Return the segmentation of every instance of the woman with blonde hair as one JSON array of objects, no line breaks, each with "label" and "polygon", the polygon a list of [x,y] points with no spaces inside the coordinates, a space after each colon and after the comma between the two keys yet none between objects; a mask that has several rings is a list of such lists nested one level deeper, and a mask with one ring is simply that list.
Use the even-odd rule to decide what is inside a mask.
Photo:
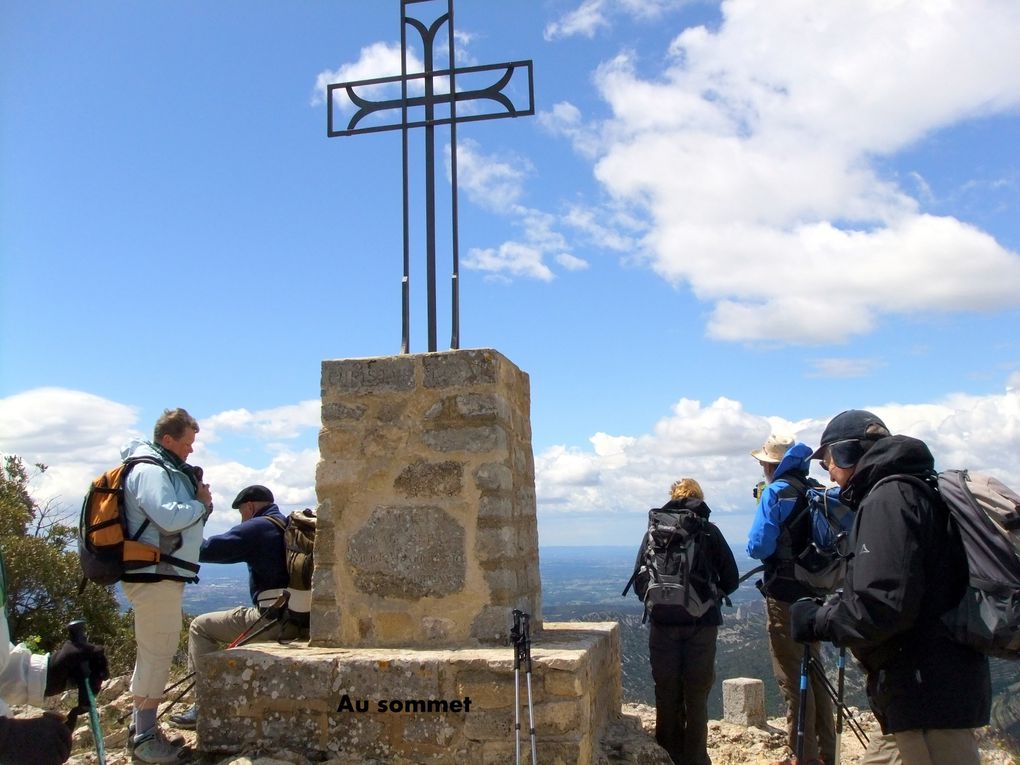
[{"label": "woman with blonde hair", "polygon": [[[718,628],[723,622],[718,600],[736,590],[739,576],[733,553],[717,526],[709,521],[710,510],[700,485],[694,478],[682,478],[671,485],[669,502],[649,513],[657,528],[683,528],[696,535],[690,585],[705,602],[712,601],[702,615],[694,617],[678,607],[650,610],[649,652],[656,697],[656,740],[668,753],[676,765],[711,765],[707,750],[708,696],[715,680],[715,659]],[[644,601],[650,575],[640,569],[647,561],[651,528],[642,541],[635,567],[635,590]]]}]

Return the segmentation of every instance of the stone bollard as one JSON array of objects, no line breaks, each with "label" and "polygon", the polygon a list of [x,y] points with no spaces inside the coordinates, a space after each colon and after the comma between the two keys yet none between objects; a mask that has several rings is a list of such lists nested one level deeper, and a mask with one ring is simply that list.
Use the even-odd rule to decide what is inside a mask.
[{"label": "stone bollard", "polygon": [[732,678],[723,681],[723,719],[730,723],[750,727],[766,728],[766,721],[764,699],[764,683],[761,679],[741,678]]}]

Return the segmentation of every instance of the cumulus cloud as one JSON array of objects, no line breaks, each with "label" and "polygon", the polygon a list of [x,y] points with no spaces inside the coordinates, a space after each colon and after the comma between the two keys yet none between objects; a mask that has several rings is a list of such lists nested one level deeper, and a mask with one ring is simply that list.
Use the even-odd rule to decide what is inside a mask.
[{"label": "cumulus cloud", "polygon": [[[559,516],[642,513],[665,502],[671,482],[685,475],[700,481],[711,507],[724,518],[728,529],[748,530],[754,507],[750,489],[762,478],[760,467],[750,454],[772,431],[793,433],[807,444],[817,444],[825,425],[834,412],[795,421],[746,411],[740,403],[723,398],[707,404],[683,398],[645,434],[611,436],[601,432],[590,438],[590,447],[556,445],[535,456],[540,514]],[[938,469],[965,467],[995,474],[1011,486],[1020,486],[1020,396],[1014,375],[1005,393],[980,396],[953,394],[933,403],[882,403],[863,406],[881,417],[894,433],[902,433],[925,440],[935,456]],[[828,477],[814,466],[818,478],[828,483]],[[730,540],[738,547],[739,537]]]},{"label": "cumulus cloud", "polygon": [[[535,455],[536,489],[540,517],[553,521],[575,517],[606,518],[645,513],[649,507],[662,505],[672,481],[684,476],[696,477],[727,534],[746,532],[754,508],[750,490],[761,478],[760,468],[749,452],[761,445],[771,431],[791,432],[808,444],[816,444],[832,411],[795,420],[746,410],[742,403],[722,397],[707,404],[682,397],[647,433],[617,434],[596,431],[585,444],[558,444]],[[44,462],[51,467],[31,485],[38,502],[53,500],[69,514],[76,513],[89,481],[116,461],[119,443],[140,433],[135,408],[79,391],[43,388],[0,399],[0,453],[21,455],[27,463]],[[238,521],[229,505],[239,489],[256,482],[269,486],[285,510],[314,505],[318,449],[309,444],[318,428],[318,402],[304,402],[251,413],[239,409],[204,417],[193,463],[204,465],[216,506],[208,533],[219,533]],[[1020,485],[1020,374],[1012,373],[1002,394],[981,395],[951,394],[933,402],[882,402],[860,404],[881,416],[893,432],[917,436],[928,443],[940,468],[967,467],[993,473],[1015,488]],[[207,439],[207,431],[242,439],[232,458],[224,458],[215,450],[220,442]],[[819,479],[828,478],[815,467]]]},{"label": "cumulus cloud", "polygon": [[[581,155],[597,155],[595,175],[612,198],[644,209],[652,226],[644,241],[644,258],[660,276],[710,304],[708,335],[724,341],[762,341],[762,327],[769,327],[769,339],[811,343],[839,341],[872,331],[887,315],[995,310],[1020,304],[1012,285],[1020,282],[1020,255],[966,221],[933,215],[921,209],[931,195],[917,174],[905,176],[910,189],[883,175],[876,160],[893,156],[936,131],[968,119],[1015,111],[1020,104],[1020,67],[1015,66],[1015,30],[1020,28],[1020,5],[987,0],[935,4],[845,0],[820,4],[809,0],[788,0],[766,4],[736,0],[723,4],[720,28],[690,27],[674,38],[666,71],[654,79],[638,74],[636,53],[624,51],[599,67],[595,80],[612,116],[601,124],[586,124],[575,107],[559,103],[544,120],[545,127],[570,137]],[[593,30],[609,5],[592,1],[577,8]],[[768,278],[782,268],[783,280]]]},{"label": "cumulus cloud", "polygon": [[[133,438],[151,438],[152,423],[139,423],[137,408],[80,391],[57,388],[39,388],[0,399],[0,454],[16,454],[28,464],[43,463],[49,468],[32,481],[33,496],[41,503],[52,501],[57,510],[69,518],[75,515],[91,481],[120,460],[120,447]],[[252,412],[244,409],[227,411],[200,418],[200,431],[190,463],[201,465],[212,488],[215,510],[210,522],[209,534],[227,529],[239,520],[230,505],[237,492],[246,485],[260,483],[270,486],[282,507],[301,507],[315,504],[314,477],[319,452],[305,442],[313,441],[320,425],[320,403],[316,400]],[[221,456],[216,448],[228,440],[247,457],[247,465]]]},{"label": "cumulus cloud", "polygon": [[[363,48],[357,61],[342,65],[334,70],[324,70],[317,75],[310,102],[311,106],[320,106],[326,103],[328,85],[397,76],[402,72],[401,48],[399,43],[377,42]],[[387,83],[369,86],[359,86],[356,96],[374,101],[400,98],[401,88],[400,83]],[[352,114],[355,108],[345,89],[336,89],[334,93],[334,107],[341,114]],[[413,49],[408,49],[407,73],[424,72],[424,64]],[[409,80],[409,91],[416,93],[422,90],[422,80]],[[441,79],[436,80],[437,92],[449,91],[448,81]]]},{"label": "cumulus cloud", "polygon": [[[502,158],[484,154],[476,141],[465,140],[458,143],[457,157],[459,189],[474,203],[489,210],[504,213],[513,210],[522,196],[524,181],[534,170],[528,159],[518,156]],[[447,149],[447,161],[449,164],[449,149]]]}]

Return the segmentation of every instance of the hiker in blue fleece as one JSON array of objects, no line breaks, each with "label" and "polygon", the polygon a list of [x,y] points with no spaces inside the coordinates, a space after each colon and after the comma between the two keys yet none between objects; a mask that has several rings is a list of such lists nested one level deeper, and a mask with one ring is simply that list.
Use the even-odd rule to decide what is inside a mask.
[{"label": "hiker in blue fleece", "polygon": [[[285,557],[284,530],[288,522],[275,503],[272,492],[263,485],[253,485],[240,490],[231,507],[240,512],[241,522],[222,534],[210,537],[201,544],[200,559],[202,563],[230,564],[244,562],[249,570],[249,591],[252,605],[202,614],[191,622],[188,642],[190,671],[197,671],[202,656],[221,649],[252,627],[288,586],[289,580]],[[308,614],[288,612],[286,618],[280,619],[257,637],[261,641],[286,640],[307,636]],[[183,713],[169,716],[171,723],[180,728],[193,729],[197,723],[199,707],[195,703]],[[271,616],[265,618],[272,625]]]},{"label": "hiker in blue fleece", "polygon": [[[793,578],[793,557],[809,543],[811,531],[810,514],[799,510],[807,506],[803,490],[792,485],[788,478],[794,479],[800,487],[807,478],[812,449],[791,436],[772,434],[761,448],[750,453],[760,462],[767,484],[762,491],[748,540],[747,555],[764,563],[764,577],[756,584],[766,598],[767,628],[774,673],[787,704],[787,723],[788,745],[793,752],[796,748],[800,674],[803,646],[793,639],[790,612],[792,602],[813,594]],[[820,761],[834,763],[835,745],[834,712],[832,702],[820,679],[812,673],[809,686],[805,724],[804,765],[815,765]],[[820,645],[816,641],[811,648],[813,658],[821,665]],[[788,758],[772,765],[789,765],[793,760]]]},{"label": "hiker in blue fleece", "polygon": [[155,460],[155,464],[139,463],[131,471],[124,484],[126,530],[132,537],[159,547],[162,559],[156,564],[133,568],[123,575],[123,592],[133,608],[136,651],[136,660],[131,682],[134,706],[128,744],[135,759],[144,763],[175,763],[184,753],[181,739],[169,739],[157,723],[157,708],[162,700],[172,661],[178,646],[182,624],[182,599],[185,582],[197,582],[198,556],[205,521],[213,508],[209,486],[201,482],[195,468],[187,463],[199,429],[198,422],[184,409],[165,410],[155,425],[152,442],[133,440],[122,449],[122,459],[144,456]]}]

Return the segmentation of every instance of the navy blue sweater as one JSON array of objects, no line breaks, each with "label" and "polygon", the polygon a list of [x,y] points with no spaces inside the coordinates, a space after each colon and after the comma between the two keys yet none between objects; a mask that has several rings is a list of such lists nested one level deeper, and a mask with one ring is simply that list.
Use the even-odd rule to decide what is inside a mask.
[{"label": "navy blue sweater", "polygon": [[283,530],[266,516],[273,516],[285,525],[286,519],[276,504],[272,504],[257,512],[252,518],[235,526],[225,533],[205,539],[201,546],[199,560],[204,563],[217,563],[226,564],[242,562],[247,564],[249,571],[249,588],[252,602],[257,605],[257,597],[260,592],[287,587],[289,582],[284,553]]}]

